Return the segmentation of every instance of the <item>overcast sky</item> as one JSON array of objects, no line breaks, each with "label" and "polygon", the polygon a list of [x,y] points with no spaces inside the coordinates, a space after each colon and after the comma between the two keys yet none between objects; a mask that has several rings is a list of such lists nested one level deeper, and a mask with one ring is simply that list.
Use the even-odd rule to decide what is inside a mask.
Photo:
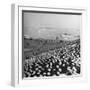
[{"label": "overcast sky", "polygon": [[80,29],[81,25],[80,27],[81,19],[81,15],[77,15],[65,14],[57,14],[41,13],[35,13],[25,12],[24,15],[24,35],[27,35],[34,38],[34,37],[38,38],[39,37],[44,38],[48,37],[50,38],[51,36],[51,39],[54,35],[54,37],[63,32],[63,33],[66,32],[70,33],[79,34]]}]

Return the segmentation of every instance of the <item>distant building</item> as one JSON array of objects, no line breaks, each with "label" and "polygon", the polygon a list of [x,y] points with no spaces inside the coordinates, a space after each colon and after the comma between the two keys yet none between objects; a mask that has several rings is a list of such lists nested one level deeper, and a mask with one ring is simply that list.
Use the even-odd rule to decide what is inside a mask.
[{"label": "distant building", "polygon": [[81,36],[77,36],[70,34],[62,34],[63,40],[74,40],[79,38]]},{"label": "distant building", "polygon": [[56,38],[56,42],[59,42],[60,40],[58,36]]},{"label": "distant building", "polygon": [[59,39],[58,35],[56,38],[57,42]]},{"label": "distant building", "polygon": [[26,35],[24,35],[25,38],[30,39],[30,36]]}]

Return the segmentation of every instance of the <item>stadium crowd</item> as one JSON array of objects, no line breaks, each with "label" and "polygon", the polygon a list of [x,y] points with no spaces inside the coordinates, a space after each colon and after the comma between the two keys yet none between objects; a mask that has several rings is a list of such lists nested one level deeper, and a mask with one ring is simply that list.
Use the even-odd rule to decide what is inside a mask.
[{"label": "stadium crowd", "polygon": [[72,75],[76,75],[80,74],[80,61],[81,63],[80,58],[80,42],[75,42],[77,43],[67,45],[64,47],[52,50],[50,50],[47,52],[41,53],[40,55],[29,57],[27,56],[24,62],[24,77],[36,77],[51,76],[57,76],[64,75],[68,76]]}]

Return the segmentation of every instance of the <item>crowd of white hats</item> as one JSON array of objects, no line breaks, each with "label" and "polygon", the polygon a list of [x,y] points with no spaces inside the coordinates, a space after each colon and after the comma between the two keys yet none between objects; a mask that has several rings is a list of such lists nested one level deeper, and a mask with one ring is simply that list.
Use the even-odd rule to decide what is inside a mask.
[{"label": "crowd of white hats", "polygon": [[50,52],[50,50],[47,52],[45,52],[39,55],[30,57],[31,58],[25,59],[24,64],[24,77],[43,77],[48,76],[46,77],[51,76],[59,76],[64,74],[64,75],[68,76],[72,75],[76,75],[80,74],[80,64],[81,66],[80,61],[81,63],[80,56],[80,42],[75,42],[77,43],[67,45],[64,47],[57,49],[51,50]]}]

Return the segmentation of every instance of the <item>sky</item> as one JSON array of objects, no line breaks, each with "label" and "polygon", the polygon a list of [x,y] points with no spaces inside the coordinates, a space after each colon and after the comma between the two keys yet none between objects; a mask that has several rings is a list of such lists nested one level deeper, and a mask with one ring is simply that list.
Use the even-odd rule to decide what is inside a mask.
[{"label": "sky", "polygon": [[64,33],[68,32],[66,33],[77,34],[77,36],[80,32],[81,22],[81,15],[78,15],[74,14],[76,15],[68,14],[55,14],[51,13],[53,14],[47,13],[36,13],[28,12],[24,12],[23,18],[24,20],[24,25],[23,23],[24,27],[24,35],[25,35],[35,38],[54,38],[60,34]]}]

